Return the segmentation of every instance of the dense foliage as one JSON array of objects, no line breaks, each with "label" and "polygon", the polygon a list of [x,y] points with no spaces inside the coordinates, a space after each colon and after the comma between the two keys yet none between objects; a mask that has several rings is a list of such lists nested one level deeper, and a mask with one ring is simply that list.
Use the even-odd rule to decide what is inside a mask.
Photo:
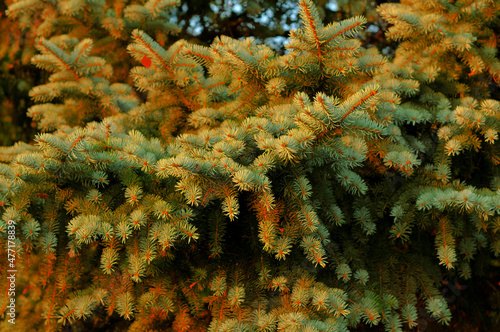
[{"label": "dense foliage", "polygon": [[[497,39],[500,5],[499,1],[404,1],[400,4],[383,4],[376,10],[389,26],[385,41],[362,39],[366,18],[354,16],[324,25],[322,18],[329,16],[308,0],[298,2],[300,25],[291,30],[282,53],[262,43],[270,34],[248,39],[242,30],[215,30],[221,19],[207,14],[200,30],[188,30],[197,5],[167,1],[53,1],[27,0],[11,3],[6,14],[31,31],[37,53],[30,61],[49,76],[28,92],[35,103],[27,112],[39,128],[34,145],[20,143],[0,149],[0,204],[2,243],[15,242],[17,330],[76,330],[191,331],[342,331],[383,327],[387,331],[425,329],[428,324],[452,325],[455,330],[472,328],[463,320],[453,324],[456,297],[464,287],[459,284],[498,273],[500,246],[500,179],[498,174],[500,117],[497,82],[500,78]],[[258,8],[247,1],[240,20],[228,15],[227,22],[257,28]],[[499,323],[499,309],[480,307],[484,329]],[[216,37],[209,46],[197,41],[195,34],[208,38],[210,31],[237,35]],[[0,326],[10,328],[7,297],[0,305],[6,318]],[[379,52],[371,43],[381,47],[392,42],[392,51]],[[189,41],[172,35],[190,33]],[[489,294],[498,294],[497,285],[492,284]],[[284,2],[280,19],[288,18]],[[1,287],[8,289],[10,283],[3,277]],[[14,240],[9,225],[16,223]],[[10,262],[6,251],[1,262]]]}]

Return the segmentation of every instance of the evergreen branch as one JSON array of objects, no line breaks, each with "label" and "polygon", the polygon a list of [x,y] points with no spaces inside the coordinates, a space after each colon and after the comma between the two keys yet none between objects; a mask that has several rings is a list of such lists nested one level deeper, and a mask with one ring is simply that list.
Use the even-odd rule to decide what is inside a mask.
[{"label": "evergreen branch", "polygon": [[7,15],[13,17],[11,18],[16,18],[19,14],[20,13],[31,11],[36,9],[36,5],[38,1],[34,0],[29,0],[27,1],[18,1],[13,3],[9,5],[7,10],[6,13]]},{"label": "evergreen branch", "polygon": [[41,40],[36,44],[40,47],[43,47],[45,51],[55,57],[68,71],[72,73],[76,81],[77,80],[79,79],[79,76],[73,68],[61,58],[59,54],[56,52],[50,47],[48,46],[51,44],[46,45],[47,41],[43,40]]},{"label": "evergreen branch", "polygon": [[338,85],[350,94],[354,93],[353,92],[353,90],[346,85],[341,83],[339,82],[341,81],[334,82],[336,83],[334,84]]},{"label": "evergreen branch", "polygon": [[78,53],[74,61],[74,63],[78,63],[79,60],[81,56],[85,53],[88,48],[92,46],[91,41],[87,41],[82,48]]},{"label": "evergreen branch", "polygon": [[205,88],[201,88],[201,89],[192,93],[190,93],[190,96],[193,96],[198,94],[203,91],[211,89],[218,86],[222,86],[227,84],[227,82],[225,81],[221,82],[219,82],[209,86]]},{"label": "evergreen branch", "polygon": [[[244,100],[239,104],[240,108],[241,108],[248,103],[250,103],[251,99],[260,91],[256,90],[255,90]],[[233,114],[237,109],[235,108],[229,112],[229,114]]]},{"label": "evergreen branch", "polygon": [[331,37],[327,40],[326,39],[325,43],[328,43],[339,36],[350,30],[353,30],[360,26],[361,26],[365,23],[363,22],[355,22],[355,23],[341,30],[336,33]]},{"label": "evergreen branch", "polygon": [[320,62],[320,67],[322,63],[322,42],[319,38],[316,28],[315,19],[314,21],[313,15],[310,3],[306,2],[308,0],[301,0],[299,3],[300,8],[301,6],[301,10],[306,16],[306,20],[310,30],[311,30],[314,37],[314,42],[316,46],[316,53]]},{"label": "evergreen branch", "polygon": [[340,73],[344,73],[345,71],[345,69],[341,67],[335,66],[334,64],[330,63],[325,63],[325,66],[329,68],[333,68],[340,72]]},{"label": "evergreen branch", "polygon": [[337,47],[335,48],[330,48],[327,52],[344,51],[354,51],[358,49],[355,47]]},{"label": "evergreen branch", "polygon": [[175,1],[170,2],[162,6],[160,6],[160,3],[164,0],[158,0],[154,1],[153,5],[151,5],[150,11],[150,15],[153,16],[152,14],[154,13],[157,7],[158,7],[159,11],[163,10],[164,8],[172,6],[176,6],[177,4],[177,2]]},{"label": "evergreen branch", "polygon": [[88,67],[103,66],[105,65],[105,62],[97,62],[95,63],[88,63],[77,66],[76,68],[79,69]]},{"label": "evergreen branch", "polygon": [[378,93],[375,91],[370,91],[370,93],[365,97],[364,97],[360,100],[354,105],[341,117],[340,122],[343,122],[347,116],[348,116],[355,110],[360,106],[367,100],[371,97],[376,95]]},{"label": "evergreen branch", "polygon": [[368,128],[359,126],[351,125],[353,126],[349,126],[349,129],[362,131],[366,131],[374,133],[381,135],[382,133],[382,131],[376,129]]},{"label": "evergreen branch", "polygon": [[160,55],[143,39],[141,33],[137,31],[137,32],[134,33],[134,38],[140,42],[143,46],[147,48],[150,53],[154,55],[157,60],[161,63],[163,68],[167,70],[171,78],[173,78],[176,76],[170,67]]},{"label": "evergreen branch", "polygon": [[193,64],[174,64],[174,67],[184,67],[193,68],[197,68],[197,66]]},{"label": "evergreen branch", "polygon": [[187,54],[192,56],[201,58],[211,63],[215,62],[214,61],[214,59],[208,56],[204,55],[203,54],[194,52],[190,50],[187,50],[186,53]]},{"label": "evergreen branch", "polygon": [[382,66],[386,64],[387,63],[381,62],[379,63],[372,63],[363,65],[363,67],[369,67]]}]

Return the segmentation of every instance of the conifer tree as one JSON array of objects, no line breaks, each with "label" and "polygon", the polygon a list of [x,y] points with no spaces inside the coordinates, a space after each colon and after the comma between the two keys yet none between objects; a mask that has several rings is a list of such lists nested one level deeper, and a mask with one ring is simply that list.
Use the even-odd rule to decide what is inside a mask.
[{"label": "conifer tree", "polygon": [[[107,63],[112,65],[114,71],[106,73],[111,83],[127,83],[131,85],[128,74],[133,63],[125,51],[131,32],[138,27],[149,34],[158,42],[165,47],[180,39],[190,40],[203,45],[209,45],[217,35],[223,34],[235,38],[253,36],[260,41],[264,41],[279,50],[283,50],[283,41],[288,34],[289,30],[297,26],[298,5],[294,2],[269,0],[236,1],[227,0],[210,3],[197,0],[185,1],[180,7],[177,1],[157,2],[149,2],[143,5],[128,1],[98,1],[86,2],[62,1],[55,3],[49,3],[42,1],[24,1],[8,0],[0,4],[2,13],[8,8],[7,15],[0,15],[0,26],[4,34],[0,42],[0,102],[2,106],[0,121],[2,132],[0,139],[4,146],[20,139],[27,142],[33,137],[36,124],[25,116],[26,109],[33,105],[26,92],[33,86],[46,82],[38,76],[46,73],[29,68],[30,59],[37,51],[34,43],[38,37],[46,38],[62,47],[61,41],[50,39],[63,33],[79,40],[92,39],[94,52],[99,54]],[[318,3],[318,11],[321,17],[330,20],[343,18],[365,13],[370,21],[376,21],[373,4],[368,6],[362,0],[355,3],[335,5],[328,3]],[[95,110],[87,113],[87,117],[101,118],[110,113]],[[86,120],[79,115],[72,120],[80,120],[82,125]]]},{"label": "conifer tree", "polygon": [[[406,127],[406,134],[426,148],[422,150],[427,160],[424,177],[426,181],[419,189],[396,205],[393,214],[407,214],[405,200],[417,198],[417,209],[433,214],[438,213],[436,247],[441,264],[448,268],[457,267],[461,276],[466,279],[471,277],[470,258],[477,249],[488,242],[496,256],[500,251],[498,239],[494,236],[498,221],[494,215],[497,203],[496,185],[498,175],[497,142],[499,101],[489,98],[500,76],[500,63],[496,55],[497,50],[495,33],[500,5],[496,2],[482,1],[449,3],[436,1],[422,2],[407,1],[401,4],[384,4],[379,9],[380,15],[393,25],[387,32],[388,38],[401,42],[390,70],[395,76],[417,78],[421,85],[419,93],[400,106],[399,112],[409,124],[423,126],[418,132],[420,137],[410,134],[410,127]],[[483,160],[480,178],[461,165],[477,159]],[[394,223],[398,233],[404,233],[413,222],[404,221]]]},{"label": "conifer tree", "polygon": [[[466,279],[472,276],[471,260],[499,255],[497,174],[498,102],[485,93],[484,79],[498,80],[498,66],[492,30],[498,19],[498,2],[480,1],[471,3],[436,1],[381,5],[379,12],[392,26],[387,36],[401,42],[393,60],[385,59],[377,50],[364,48],[357,37],[367,19],[358,16],[325,25],[311,0],[299,0],[301,26],[290,33],[285,56],[251,38],[241,39],[220,36],[208,47],[180,40],[165,48],[147,29],[173,29],[162,20],[171,2],[155,1],[129,5],[123,12],[131,35],[127,51],[136,62],[128,82],[110,82],[113,64],[107,64],[89,37],[63,34],[36,41],[40,53],[31,59],[35,65],[50,72],[49,82],[31,89],[31,95],[38,104],[29,111],[43,130],[36,137],[36,146],[19,144],[1,149],[0,184],[1,241],[7,242],[7,221],[15,221],[18,280],[19,323],[22,329],[62,330],[64,326],[79,329],[117,328],[133,331],[345,331],[362,326],[398,331],[416,328],[423,314],[446,326],[453,316],[438,287],[445,272]],[[29,24],[40,7],[57,15],[66,9],[78,21],[80,16],[93,15],[101,23],[103,10],[89,13],[73,2],[49,3],[27,0],[13,4],[8,13]],[[469,152],[488,157],[491,188],[457,173],[463,169],[459,157]],[[0,304],[4,314],[8,299]]]}]

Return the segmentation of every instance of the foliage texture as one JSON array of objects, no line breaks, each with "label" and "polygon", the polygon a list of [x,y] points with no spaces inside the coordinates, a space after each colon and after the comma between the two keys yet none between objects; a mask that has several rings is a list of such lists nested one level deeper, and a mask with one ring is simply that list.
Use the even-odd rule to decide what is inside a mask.
[{"label": "foliage texture", "polygon": [[[407,1],[379,6],[379,14],[391,25],[386,37],[399,43],[393,59],[388,59],[373,48],[365,48],[359,38],[367,19],[357,16],[325,25],[311,0],[299,0],[301,25],[290,33],[284,55],[252,38],[217,37],[209,47],[181,40],[166,44],[162,35],[180,30],[167,20],[178,2],[153,0],[108,8],[104,2],[21,0],[10,5],[7,14],[26,24],[34,24],[40,11],[55,18],[37,27],[48,33],[34,42],[40,53],[30,58],[33,64],[50,74],[46,83],[32,88],[29,94],[37,104],[28,110],[40,129],[35,146],[20,143],[0,150],[0,204],[2,243],[8,242],[7,221],[16,222],[16,264],[19,272],[17,302],[22,309],[17,319],[23,330],[101,329],[113,327],[133,331],[341,331],[379,326],[390,332],[417,328],[423,316],[447,326],[453,315],[439,288],[446,275],[468,280],[489,267],[470,267],[477,260],[491,266],[500,253],[499,130],[500,103],[494,98],[500,71],[496,41],[500,4],[496,1]],[[121,83],[111,79],[114,62],[108,63],[102,53],[112,51],[99,40],[58,31],[62,11],[78,22],[91,22],[120,37],[112,42],[131,40],[126,49],[137,65]],[[481,176],[475,175],[469,160],[480,160]],[[0,301],[0,311],[6,313],[7,299]],[[0,287],[9,288],[4,277]],[[125,57],[125,48],[115,50]]]}]

